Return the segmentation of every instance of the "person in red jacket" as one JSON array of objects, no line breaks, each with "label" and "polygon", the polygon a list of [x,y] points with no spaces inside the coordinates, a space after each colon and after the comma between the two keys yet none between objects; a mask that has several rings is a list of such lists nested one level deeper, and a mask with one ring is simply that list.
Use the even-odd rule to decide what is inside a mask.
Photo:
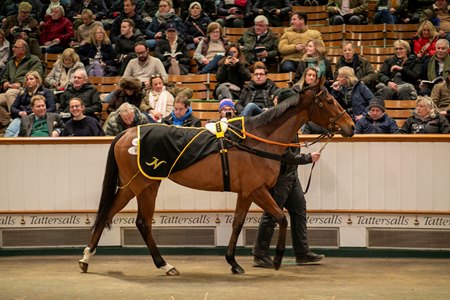
[{"label": "person in red jacket", "polygon": [[51,9],[51,14],[46,16],[44,21],[41,25],[41,32],[39,40],[41,47],[43,46],[43,52],[50,53],[62,53],[64,49],[68,47],[71,40],[74,35],[73,28],[71,21],[64,16],[64,10],[62,6],[56,6]]}]

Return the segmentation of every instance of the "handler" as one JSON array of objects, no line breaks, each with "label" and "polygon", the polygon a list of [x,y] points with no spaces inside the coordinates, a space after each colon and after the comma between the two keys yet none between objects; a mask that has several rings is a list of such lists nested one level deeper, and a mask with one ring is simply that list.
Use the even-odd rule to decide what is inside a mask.
[{"label": "handler", "polygon": [[[315,253],[310,250],[307,238],[306,202],[302,188],[298,177],[298,173],[297,169],[299,164],[306,164],[319,161],[320,156],[320,152],[313,152],[309,154],[300,154],[300,148],[287,148],[283,156],[284,161],[281,164],[280,173],[275,185],[271,190],[271,195],[282,210],[285,206],[289,213],[291,224],[290,223],[293,247],[296,258],[296,263],[301,264],[313,262],[317,262],[323,259],[325,255],[320,255]],[[264,212],[259,225],[257,235],[252,252],[254,256],[254,267],[273,268],[272,260],[268,254],[271,241],[277,221],[269,214]],[[274,103],[279,103],[297,94],[289,89],[281,89],[275,98]],[[295,137],[294,142],[298,142],[298,137]]]}]

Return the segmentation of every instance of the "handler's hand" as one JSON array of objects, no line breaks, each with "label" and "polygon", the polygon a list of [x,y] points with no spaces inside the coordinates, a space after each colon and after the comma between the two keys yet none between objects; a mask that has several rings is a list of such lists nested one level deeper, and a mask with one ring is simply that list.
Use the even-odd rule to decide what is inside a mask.
[{"label": "handler's hand", "polygon": [[317,162],[320,158],[321,154],[320,152],[312,152],[311,155],[312,161],[313,163]]}]

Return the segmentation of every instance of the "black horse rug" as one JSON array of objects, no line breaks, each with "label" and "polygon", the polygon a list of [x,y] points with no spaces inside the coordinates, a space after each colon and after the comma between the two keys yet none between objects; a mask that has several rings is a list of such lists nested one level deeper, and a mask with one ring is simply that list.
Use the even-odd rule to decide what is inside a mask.
[{"label": "black horse rug", "polygon": [[[138,165],[141,172],[148,178],[161,180],[168,177],[170,174],[185,168],[204,158],[212,153],[221,151],[220,150],[217,136],[203,127],[182,127],[170,125],[158,124],[148,124],[139,126],[138,131],[138,143],[137,147]],[[238,142],[245,138],[241,133],[230,129],[224,133],[226,138]],[[242,128],[243,124],[243,118],[230,120],[235,127]],[[224,143],[226,149],[233,146],[229,143]]]}]

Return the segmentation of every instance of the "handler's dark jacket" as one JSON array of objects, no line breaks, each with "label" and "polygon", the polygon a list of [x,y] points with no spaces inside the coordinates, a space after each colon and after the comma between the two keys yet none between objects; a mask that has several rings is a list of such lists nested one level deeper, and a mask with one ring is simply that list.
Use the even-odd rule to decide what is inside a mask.
[{"label": "handler's dark jacket", "polygon": [[[281,164],[279,177],[278,180],[285,178],[286,179],[298,176],[298,165],[300,165],[312,163],[312,159],[311,154],[300,154],[300,147],[290,147],[285,150],[283,156],[283,160]],[[293,143],[298,143],[298,137],[294,137]]]}]

